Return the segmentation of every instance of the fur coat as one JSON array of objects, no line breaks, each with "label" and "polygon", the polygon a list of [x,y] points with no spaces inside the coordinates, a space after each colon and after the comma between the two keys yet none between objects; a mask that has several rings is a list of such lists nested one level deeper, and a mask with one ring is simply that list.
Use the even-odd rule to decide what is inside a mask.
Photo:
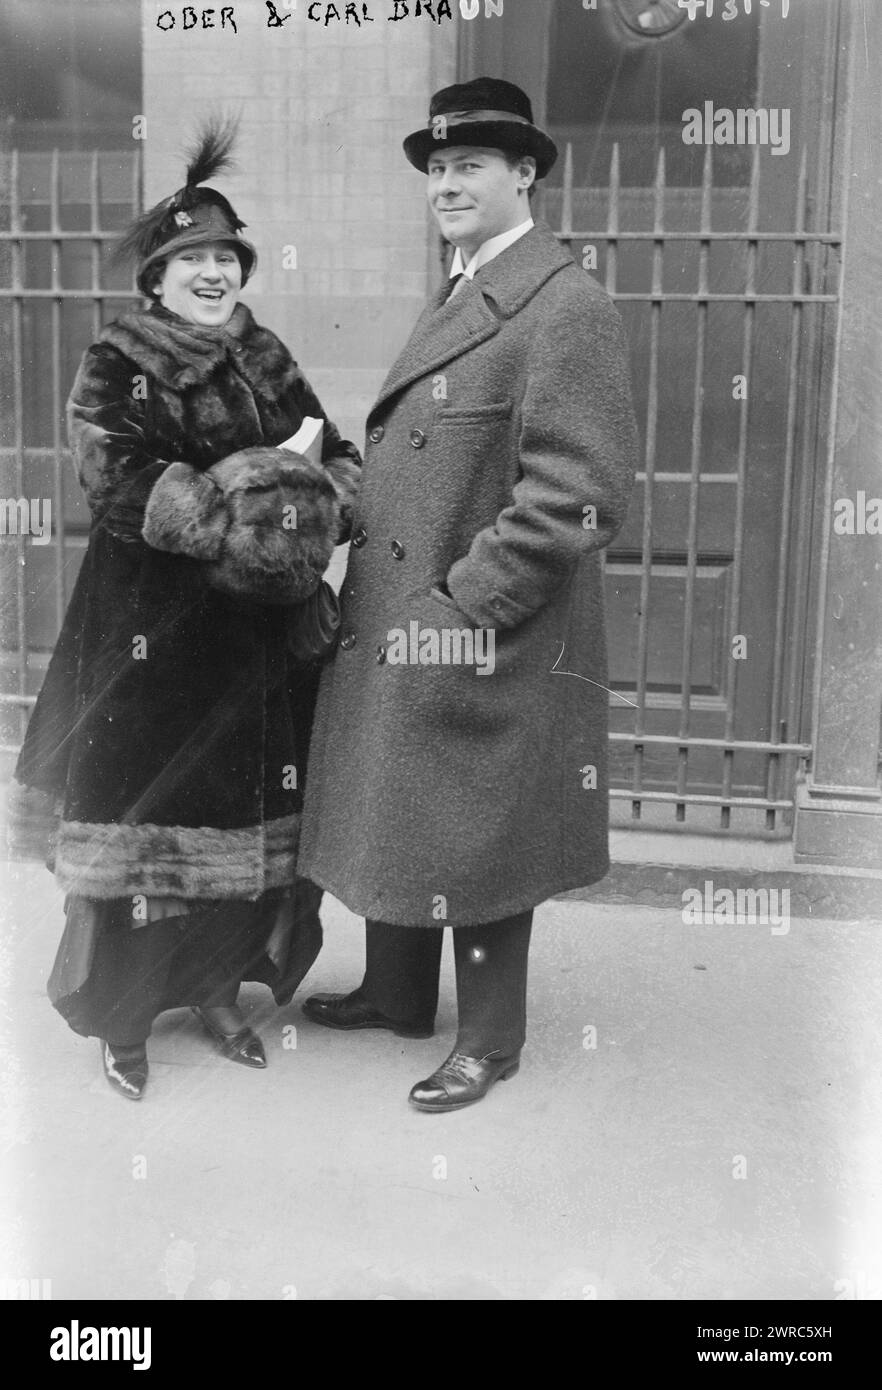
[{"label": "fur coat", "polygon": [[159,306],[127,315],[108,326],[84,355],[68,404],[69,443],[93,518],[88,547],[16,768],[11,803],[12,854],[47,859],[64,891],[98,899],[148,895],[189,899],[250,899],[292,882],[318,670],[293,663],[287,645],[294,604],[315,588],[336,542],[346,538],[360,465],[358,451],[326,420],[322,468],[273,448],[296,431],[305,416],[325,416],[308,383],[280,340],[239,304],[223,330],[192,325]]},{"label": "fur coat", "polygon": [[608,872],[608,687],[601,554],[623,524],[634,477],[638,444],[622,323],[607,294],[539,224],[446,298],[447,286],[427,308],[387,378],[368,420],[368,442],[343,597],[342,637],[336,658],[323,675],[311,752],[299,870],[365,917],[416,928],[481,924],[526,910],[557,893],[594,882]]}]

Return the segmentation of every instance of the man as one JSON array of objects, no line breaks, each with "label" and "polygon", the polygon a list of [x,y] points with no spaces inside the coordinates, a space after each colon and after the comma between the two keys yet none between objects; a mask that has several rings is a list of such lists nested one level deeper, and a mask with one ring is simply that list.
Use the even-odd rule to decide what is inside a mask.
[{"label": "man", "polygon": [[314,996],[304,1006],[312,1021],[337,1029],[387,1028],[404,1037],[433,1034],[444,925],[453,926],[459,1014],[457,1045],[438,1070],[409,1093],[416,1108],[442,1113],[480,1100],[495,1081],[515,1074],[524,1042],[527,960],[533,907],[556,893],[594,882],[608,872],[607,681],[600,554],[624,521],[635,466],[636,440],[623,335],[617,313],[604,292],[530,215],[529,188],[553,166],[557,148],[533,123],[530,99],[510,83],[485,78],[436,93],[427,126],[403,142],[408,159],[426,175],[429,202],[443,234],[456,248],[450,285],[433,298],[389,374],[368,420],[368,444],[346,578],[340,651],[323,680],[310,755],[299,869],[366,919],[366,969],[362,985],[351,994]]}]

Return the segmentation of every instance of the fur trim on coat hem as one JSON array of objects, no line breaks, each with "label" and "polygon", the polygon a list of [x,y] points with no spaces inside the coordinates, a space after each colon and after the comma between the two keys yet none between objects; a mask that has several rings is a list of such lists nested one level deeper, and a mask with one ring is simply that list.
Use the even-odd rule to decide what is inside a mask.
[{"label": "fur trim on coat hem", "polygon": [[60,820],[61,802],[53,793],[20,783],[12,778],[8,788],[6,838],[9,859],[14,862],[35,860],[46,863],[51,867]]},{"label": "fur trim on coat hem", "polygon": [[62,820],[58,832],[55,859],[55,877],[62,891],[101,900],[130,897],[138,894],[212,900],[256,900],[268,889],[290,885],[295,880],[296,848],[301,818],[299,814],[268,821],[265,825],[229,830],[208,827],[161,826],[152,824],[94,824]]}]

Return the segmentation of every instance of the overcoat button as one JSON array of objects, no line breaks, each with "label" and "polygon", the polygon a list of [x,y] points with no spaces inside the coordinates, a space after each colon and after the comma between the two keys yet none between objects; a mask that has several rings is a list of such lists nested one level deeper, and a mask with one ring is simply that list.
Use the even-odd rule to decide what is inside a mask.
[{"label": "overcoat button", "polygon": [[369,438],[372,443],[378,443],[384,438],[385,431],[383,426],[376,426],[370,431]]},{"label": "overcoat button", "polygon": [[341,647],[347,651],[352,650],[356,644],[357,638],[356,634],[353,632],[349,632],[341,639]]},{"label": "overcoat button", "polygon": [[405,555],[405,548],[398,540],[393,540],[391,544],[391,551],[394,558],[399,561],[404,559]]},{"label": "overcoat button", "polygon": [[410,442],[415,449],[420,449],[424,447],[426,440],[425,434],[420,429],[414,429],[410,435]]},{"label": "overcoat button", "polygon": [[377,650],[377,663],[383,665],[387,659],[387,651],[385,647],[379,646]]},{"label": "overcoat button", "polygon": [[355,533],[352,538],[352,545],[357,548],[361,548],[367,543],[367,534],[364,527],[360,527]]}]

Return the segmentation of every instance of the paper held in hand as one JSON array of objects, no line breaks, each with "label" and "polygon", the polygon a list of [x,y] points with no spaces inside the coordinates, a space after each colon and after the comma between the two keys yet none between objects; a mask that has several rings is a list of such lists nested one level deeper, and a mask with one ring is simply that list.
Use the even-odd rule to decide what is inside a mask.
[{"label": "paper held in hand", "polygon": [[300,454],[314,464],[320,467],[323,444],[323,434],[324,420],[314,417],[306,417],[295,434],[278,446],[282,449]]},{"label": "paper held in hand", "polygon": [[[324,420],[314,417],[306,417],[295,434],[278,446],[282,449],[300,454],[317,466],[321,466]],[[340,590],[345,569],[345,551],[338,549],[325,572],[324,578],[329,582],[336,593]]]}]

